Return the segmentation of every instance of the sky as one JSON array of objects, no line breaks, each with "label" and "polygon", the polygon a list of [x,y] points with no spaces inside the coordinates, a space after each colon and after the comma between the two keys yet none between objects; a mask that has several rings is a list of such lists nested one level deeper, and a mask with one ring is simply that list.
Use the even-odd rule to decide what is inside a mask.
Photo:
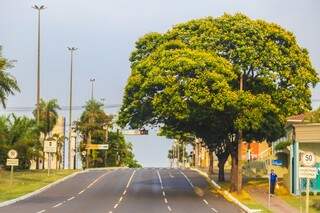
[{"label": "sky", "polygon": [[[130,73],[130,65],[128,59],[138,38],[149,32],[165,32],[175,24],[198,18],[209,16],[217,17],[227,13],[233,14],[237,12],[241,12],[255,19],[263,19],[270,22],[274,22],[291,31],[295,34],[300,45],[308,49],[313,64],[317,71],[320,72],[320,30],[319,26],[320,14],[320,0],[314,0],[201,0],[90,0],[37,0],[0,0],[0,46],[2,46],[2,55],[11,60],[17,60],[15,67],[9,70],[16,77],[22,92],[9,98],[7,107],[31,107],[35,105],[36,93],[37,31],[37,12],[30,7],[35,4],[44,4],[47,8],[41,12],[41,97],[45,99],[57,98],[61,106],[68,106],[70,57],[67,47],[73,46],[79,48],[76,52],[74,58],[74,80],[73,105],[81,106],[90,98],[91,92],[90,78],[95,78],[94,95],[96,99],[105,99],[105,105],[121,104],[124,88]],[[145,166],[168,166],[167,151],[172,142],[162,137],[157,137],[155,131],[148,136],[132,136],[127,138],[134,144],[134,151],[138,160]],[[318,107],[320,103],[320,85],[313,90],[313,107]],[[108,113],[116,113],[117,108],[109,108]],[[74,119],[80,116],[81,111],[75,111]],[[63,110],[62,115],[68,116]],[[0,114],[4,113],[2,108]]]}]

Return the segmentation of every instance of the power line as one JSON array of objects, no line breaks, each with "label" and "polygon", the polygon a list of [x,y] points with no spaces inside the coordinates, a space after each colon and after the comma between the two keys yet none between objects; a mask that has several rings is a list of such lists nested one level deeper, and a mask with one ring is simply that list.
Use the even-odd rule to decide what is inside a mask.
[{"label": "power line", "polygon": [[[0,111],[11,112],[31,112],[36,109],[34,108],[36,107],[8,107],[4,109],[0,109]],[[104,105],[103,108],[106,109],[114,108],[118,108],[122,105],[118,104],[113,104],[109,105]],[[84,106],[72,106],[72,110],[82,110],[86,107]],[[59,110],[60,111],[65,111],[69,110],[69,106],[61,106]]]}]

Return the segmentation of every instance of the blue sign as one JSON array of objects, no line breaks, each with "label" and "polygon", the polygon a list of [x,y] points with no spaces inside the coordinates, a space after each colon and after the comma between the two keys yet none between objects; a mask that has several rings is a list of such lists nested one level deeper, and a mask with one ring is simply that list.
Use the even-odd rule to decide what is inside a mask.
[{"label": "blue sign", "polygon": [[278,166],[282,166],[283,165],[283,161],[279,159],[275,160],[272,160],[272,165]]}]

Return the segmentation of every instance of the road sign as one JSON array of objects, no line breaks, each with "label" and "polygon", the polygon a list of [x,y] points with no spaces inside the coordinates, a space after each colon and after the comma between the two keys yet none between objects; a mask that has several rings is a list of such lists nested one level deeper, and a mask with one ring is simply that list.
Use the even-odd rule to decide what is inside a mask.
[{"label": "road sign", "polygon": [[299,178],[302,178],[315,179],[317,175],[318,171],[316,167],[300,167],[299,170]]},{"label": "road sign", "polygon": [[86,147],[86,149],[93,149],[104,150],[108,149],[108,144],[88,144]]},{"label": "road sign", "polygon": [[51,140],[47,140],[45,141],[44,142],[44,152],[52,153],[56,153],[57,148],[57,144],[56,141]]},{"label": "road sign", "polygon": [[121,132],[125,135],[148,135],[148,130],[142,129],[134,129],[132,130],[124,130]]},{"label": "road sign", "polygon": [[7,154],[8,156],[8,158],[12,159],[17,158],[18,154],[16,150],[12,149],[10,150],[9,150]]},{"label": "road sign", "polygon": [[6,162],[6,165],[9,166],[18,166],[19,164],[19,159],[14,159],[8,158]]},{"label": "road sign", "polygon": [[282,166],[283,165],[283,161],[279,159],[275,159],[277,160],[272,160],[272,165],[278,166]]},{"label": "road sign", "polygon": [[302,157],[301,162],[303,166],[311,167],[315,165],[316,161],[316,157],[315,157],[314,153],[310,152],[306,152],[302,154]]}]

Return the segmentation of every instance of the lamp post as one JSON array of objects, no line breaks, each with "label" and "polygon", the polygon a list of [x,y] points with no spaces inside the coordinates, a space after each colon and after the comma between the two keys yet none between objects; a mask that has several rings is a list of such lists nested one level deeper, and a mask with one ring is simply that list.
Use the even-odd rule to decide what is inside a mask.
[{"label": "lamp post", "polygon": [[40,18],[41,10],[44,10],[46,7],[43,5],[37,6],[39,5],[36,5],[32,6],[32,8],[37,10],[38,14],[38,28],[37,32],[38,36],[37,43],[38,47],[37,48],[37,84],[36,100],[37,110],[37,124],[39,124],[40,116],[40,110],[39,106],[40,98],[40,31],[41,25],[40,26],[41,20]]},{"label": "lamp post", "polygon": [[69,137],[68,157],[68,167],[70,170],[71,166],[71,141],[72,123],[72,97],[73,79],[73,53],[78,49],[74,47],[68,47],[68,49],[70,52],[71,61],[70,62],[70,82],[69,105]]},{"label": "lamp post", "polygon": [[[237,170],[237,191],[239,194],[242,188],[242,162],[241,164],[242,156],[242,139],[243,135],[242,134],[242,130],[239,130],[238,133],[237,156],[238,165]],[[241,73],[240,78],[240,89],[239,87],[240,92],[243,91],[243,73]]]},{"label": "lamp post", "polygon": [[94,86],[95,78],[90,78],[91,86],[91,99],[92,101],[94,97],[93,92],[94,94]]}]

